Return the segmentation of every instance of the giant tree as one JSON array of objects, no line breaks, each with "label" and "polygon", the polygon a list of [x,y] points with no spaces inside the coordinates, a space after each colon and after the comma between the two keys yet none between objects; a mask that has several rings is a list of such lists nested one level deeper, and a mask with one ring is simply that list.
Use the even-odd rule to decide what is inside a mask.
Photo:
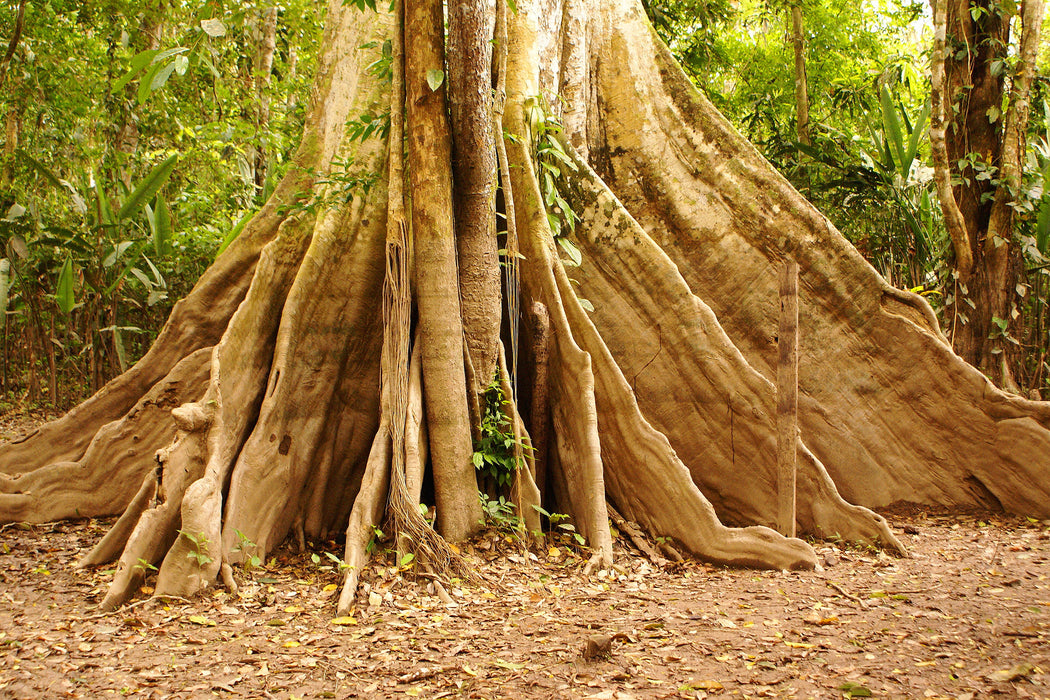
[{"label": "giant tree", "polygon": [[[346,530],[346,580],[341,607],[350,605],[373,525],[392,519],[400,547],[437,572],[457,564],[447,540],[470,536],[480,515],[470,442],[479,387],[499,386],[519,465],[508,493],[532,529],[540,511],[565,513],[587,541],[596,566],[611,562],[610,508],[701,559],[731,565],[803,569],[817,564],[811,545],[769,529],[776,516],[775,356],[777,270],[789,259],[801,266],[802,337],[797,527],[800,533],[865,541],[901,550],[885,520],[867,508],[903,500],[1050,515],[1050,406],[1003,394],[950,350],[923,298],[891,287],[698,93],[653,33],[637,0],[536,0],[477,14],[452,2],[449,25],[458,43],[446,69],[441,2],[407,2],[403,12],[365,12],[332,0],[316,86],[296,161],[269,201],[174,311],[152,349],[139,363],[64,417],[0,452],[0,519],[33,521],[123,513],[82,564],[121,559],[105,606],[126,600],[149,562],[159,564],[156,594],[187,594],[209,584],[241,557],[268,553],[291,533],[304,540]],[[468,315],[466,307],[493,290],[492,275],[466,273],[500,264],[506,312],[498,330],[494,311]],[[489,101],[486,57],[491,30],[493,98]],[[452,129],[445,89],[452,88]],[[456,245],[475,235],[482,245]]]}]

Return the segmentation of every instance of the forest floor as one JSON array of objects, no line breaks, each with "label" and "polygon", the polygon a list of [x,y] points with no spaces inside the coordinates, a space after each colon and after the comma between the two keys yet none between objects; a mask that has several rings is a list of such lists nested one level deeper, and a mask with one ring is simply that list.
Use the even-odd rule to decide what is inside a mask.
[{"label": "forest floor", "polygon": [[73,565],[105,532],[110,521],[94,520],[38,526],[13,524],[0,528],[0,698],[442,698],[567,698],[844,697],[919,698],[1050,697],[1050,523],[985,514],[951,516],[910,507],[887,514],[912,557],[900,560],[870,549],[815,543],[824,563],[823,572],[736,571],[692,562],[659,568],[618,539],[615,568],[584,577],[582,556],[562,541],[528,552],[495,529],[465,546],[462,553],[482,579],[449,587],[452,603],[442,602],[432,586],[395,566],[389,553],[366,572],[358,603],[350,616],[335,617],[340,574],[326,553],[341,553],[335,542],[316,543],[305,552],[282,550],[262,566],[236,573],[241,586],[237,596],[220,589],[193,600],[152,600],[148,583],[134,602],[111,614],[96,610],[113,575],[112,567],[81,571]]}]

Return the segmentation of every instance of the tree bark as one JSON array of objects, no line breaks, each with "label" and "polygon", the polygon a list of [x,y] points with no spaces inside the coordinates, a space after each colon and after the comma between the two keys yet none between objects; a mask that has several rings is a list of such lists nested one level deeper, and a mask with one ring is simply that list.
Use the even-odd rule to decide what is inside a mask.
[{"label": "tree bark", "polygon": [[[1016,390],[1011,368],[1020,358],[1020,347],[1007,339],[1018,336],[1019,300],[1016,290],[1022,267],[1019,249],[1012,239],[1013,208],[1024,151],[1023,138],[1028,119],[1028,95],[1033,74],[1044,8],[1042,0],[1025,1],[1015,19],[996,1],[940,0],[934,4],[935,36],[933,60],[934,118],[944,116],[943,128],[935,121],[930,122],[939,196],[955,249],[959,283],[947,303],[952,316],[952,345],[961,356],[990,375],[1003,386]],[[1017,67],[1006,83],[1012,21],[1021,22]],[[958,179],[950,196],[947,192],[947,180]]]},{"label": "tree bark", "polygon": [[492,123],[492,59],[493,19],[486,0],[464,0],[450,4],[448,21],[449,37],[448,71],[453,153],[456,244],[459,269],[459,292],[465,337],[475,377],[471,391],[480,396],[495,377],[497,367],[501,298],[495,213],[496,161]]},{"label": "tree bark", "polygon": [[794,57],[794,76],[796,104],[796,130],[799,141],[807,146],[812,144],[809,128],[809,104],[805,52],[804,24],[801,5],[796,3],[791,6],[791,32]]},{"label": "tree bark", "polygon": [[438,530],[451,542],[467,538],[478,529],[482,514],[476,492],[467,402],[467,389],[463,358],[463,326],[461,318],[453,218],[450,133],[445,111],[445,85],[432,87],[434,71],[441,71],[444,64],[442,4],[436,0],[409,1],[406,5],[405,39],[406,51],[406,99],[408,110],[408,149],[412,190],[412,226],[415,251],[415,270],[427,422],[431,438]]}]

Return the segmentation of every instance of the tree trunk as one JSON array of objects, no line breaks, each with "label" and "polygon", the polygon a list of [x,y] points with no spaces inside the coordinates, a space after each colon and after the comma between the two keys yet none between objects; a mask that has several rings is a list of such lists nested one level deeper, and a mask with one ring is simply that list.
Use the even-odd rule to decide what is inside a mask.
[{"label": "tree trunk", "polygon": [[[867,508],[904,500],[1050,516],[1050,406],[1005,395],[951,352],[923,298],[894,289],[701,97],[653,34],[636,0],[535,0],[507,13],[495,105],[506,216],[522,257],[508,256],[520,278],[520,305],[532,313],[517,388],[509,363],[498,362],[504,394],[533,405],[504,407],[517,456],[529,432],[544,442],[542,500],[522,466],[515,501],[565,515],[592,548],[591,566],[609,566],[614,554],[608,506],[698,558],[722,564],[811,569],[817,560],[810,544],[777,533],[776,335],[779,314],[777,272],[789,258],[800,267],[801,337],[796,527],[799,533],[868,542],[903,552],[885,520]],[[156,593],[186,595],[212,584],[246,549],[265,557],[293,530],[315,539],[345,531],[347,575],[338,608],[351,607],[370,534],[386,512],[396,529],[398,551],[415,553],[430,575],[467,574],[451,548],[423,521],[418,505],[436,506],[437,528],[449,540],[470,536],[480,517],[467,414],[467,369],[475,360],[464,348],[460,273],[453,210],[457,187],[445,107],[441,3],[406,3],[404,74],[398,12],[363,12],[331,0],[321,68],[297,164],[256,219],[177,309],[149,355],[87,402],[28,440],[0,451],[0,521],[38,520],[126,512],[83,565],[121,558],[105,606],[116,606],[136,590],[145,562],[160,564]],[[551,221],[568,214],[545,197],[528,116],[536,103],[556,105],[565,97],[558,172],[549,182],[580,219],[560,229],[571,246],[553,240]],[[391,104],[389,138],[345,139],[346,119],[379,105]],[[348,203],[331,207],[322,175],[333,161],[353,164],[345,176],[362,183]],[[385,39],[394,38],[394,78],[386,83],[367,68]],[[402,85],[404,94],[411,216],[406,218],[402,185]],[[581,265],[559,259],[562,248],[579,250]],[[432,474],[433,491],[421,485],[421,465]]]},{"label": "tree trunk", "polygon": [[253,74],[257,106],[255,125],[256,135],[255,156],[253,166],[255,186],[257,191],[261,193],[264,189],[267,176],[267,157],[266,132],[269,123],[270,107],[270,97],[269,92],[274,55],[276,48],[276,35],[278,16],[277,6],[273,6],[264,11],[259,32],[259,42],[255,58]]},{"label": "tree trunk", "polygon": [[[1029,109],[1028,102],[1044,10],[1042,0],[1025,0],[1017,17],[1022,29],[1016,68],[1007,83],[1012,17],[997,0],[936,0],[934,16],[936,30],[933,60],[934,119],[930,129],[938,181],[938,192],[953,241],[958,272],[957,284],[948,298],[953,347],[964,359],[981,369],[1005,387],[1016,390],[1011,368],[1020,361],[1020,346],[1009,338],[1017,338],[1020,300],[1016,291],[1022,269],[1021,253],[1013,239],[1013,201],[1020,182]],[[957,182],[949,193],[947,185],[949,178]]]},{"label": "tree trunk", "polygon": [[796,99],[796,133],[800,142],[808,146],[812,143],[809,130],[809,104],[806,69],[804,27],[802,9],[800,4],[792,4],[791,9],[791,33],[794,58],[795,95]]}]

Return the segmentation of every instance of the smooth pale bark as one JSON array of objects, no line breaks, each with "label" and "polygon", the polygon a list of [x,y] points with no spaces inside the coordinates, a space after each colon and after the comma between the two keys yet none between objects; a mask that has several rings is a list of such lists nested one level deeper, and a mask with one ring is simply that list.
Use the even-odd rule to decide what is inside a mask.
[{"label": "smooth pale bark", "polygon": [[480,395],[496,376],[501,312],[500,272],[495,218],[496,162],[492,116],[493,104],[491,83],[493,24],[488,0],[465,0],[450,4],[448,17],[449,47],[448,59],[450,112],[452,133],[456,242],[459,270],[459,292],[465,337],[475,377],[473,392]]},{"label": "smooth pale bark", "polygon": [[455,236],[453,225],[450,134],[445,111],[445,86],[432,89],[427,71],[441,70],[444,64],[442,3],[432,0],[406,3],[405,44],[408,155],[412,189],[412,229],[415,252],[415,272],[427,425],[430,433],[438,531],[452,542],[462,540],[477,531],[481,517],[473,464],[467,401]]}]

